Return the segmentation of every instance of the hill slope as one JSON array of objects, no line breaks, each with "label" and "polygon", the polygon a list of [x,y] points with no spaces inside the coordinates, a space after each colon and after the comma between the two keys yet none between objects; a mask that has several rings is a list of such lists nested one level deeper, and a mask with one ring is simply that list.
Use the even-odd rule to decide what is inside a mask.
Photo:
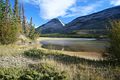
[{"label": "hill slope", "polygon": [[113,19],[111,20],[120,19],[120,6],[118,6],[116,7],[110,8],[99,12],[97,13],[92,14],[85,16],[79,17],[72,21],[66,25],[65,31],[70,32],[74,31],[75,30],[88,31],[93,30],[97,31],[101,32],[99,31],[104,32],[102,31],[106,30],[107,25],[109,20]]},{"label": "hill slope", "polygon": [[66,34],[64,33],[68,34],[66,33],[79,34],[89,34],[87,33],[91,34],[89,33],[94,34],[106,34],[107,32],[106,33],[106,28],[108,24],[108,21],[117,19],[120,19],[120,6],[115,6],[117,7],[113,7],[99,12],[95,13],[85,16],[79,17],[75,19],[69,23],[64,26],[60,20],[56,18],[54,19],[53,19],[47,23],[37,28],[36,31],[41,32],[43,34],[59,33],[63,33]]}]

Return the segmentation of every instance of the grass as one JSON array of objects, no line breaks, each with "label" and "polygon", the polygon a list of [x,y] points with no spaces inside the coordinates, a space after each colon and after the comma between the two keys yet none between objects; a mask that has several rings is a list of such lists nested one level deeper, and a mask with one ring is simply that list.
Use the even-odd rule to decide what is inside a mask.
[{"label": "grass", "polygon": [[0,79],[3,80],[119,80],[120,78],[120,61],[116,60],[103,60],[99,61],[91,60],[86,59],[75,56],[71,56],[66,54],[62,54],[62,52],[47,50],[35,49],[31,49],[33,48],[26,46],[28,47],[23,47],[12,45],[6,46],[0,46],[0,55],[5,56],[10,56],[8,57],[21,55],[23,56],[27,59],[36,60],[39,62],[30,63],[25,67],[8,67],[10,68],[5,67],[1,67],[0,70]]},{"label": "grass", "polygon": [[27,49],[19,48],[18,46],[14,45],[0,45],[0,56],[8,56],[13,55],[11,56],[22,53]]},{"label": "grass", "polygon": [[33,58],[33,57],[41,60],[41,62],[42,62],[56,66],[56,68],[57,68],[62,71],[66,71],[68,76],[69,80],[117,80],[117,79],[119,80],[120,72],[120,66],[119,68],[120,64],[119,61],[113,61],[111,60],[105,61],[106,60],[102,61],[93,61],[85,59],[80,58],[75,56],[70,56],[62,54],[57,52],[56,54],[53,52],[46,52],[42,50],[29,50],[31,51],[26,51],[24,54],[29,57]]},{"label": "grass", "polygon": [[38,48],[40,46],[36,44],[31,45],[33,44],[29,45],[19,45],[11,44],[9,45],[0,45],[0,56],[14,56],[22,54],[23,52],[29,50],[29,49]]}]

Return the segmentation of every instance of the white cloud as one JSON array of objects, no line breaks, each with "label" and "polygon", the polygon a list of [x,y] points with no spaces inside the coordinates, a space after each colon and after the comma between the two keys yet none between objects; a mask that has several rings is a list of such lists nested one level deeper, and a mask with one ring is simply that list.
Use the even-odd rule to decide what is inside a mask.
[{"label": "white cloud", "polygon": [[115,6],[120,5],[120,0],[110,0],[110,4]]},{"label": "white cloud", "polygon": [[95,11],[98,6],[100,6],[102,1],[101,0],[96,3],[92,4],[88,4],[83,6],[78,5],[80,6],[76,5],[76,3],[82,4],[80,3],[88,1],[86,0],[24,0],[24,2],[26,2],[37,5],[38,7],[39,5],[40,12],[40,16],[44,19],[52,19],[58,17],[66,17],[81,16],[86,15]]},{"label": "white cloud", "polygon": [[25,0],[25,2],[28,2],[33,4],[33,3],[39,6],[40,10],[40,16],[44,19],[50,19],[58,17],[63,16],[67,14],[67,10],[71,7],[76,3],[76,0]]},{"label": "white cloud", "polygon": [[89,4],[91,5],[83,6],[78,6],[70,8],[70,13],[69,13],[66,15],[64,16],[67,17],[80,16],[82,16],[95,12],[96,8],[100,7],[99,6],[99,4]]},{"label": "white cloud", "polygon": [[42,4],[40,6],[41,14],[43,18],[47,19],[51,19],[56,17],[63,16],[67,14],[67,10],[73,5],[75,4],[76,0],[46,0],[42,1]]}]

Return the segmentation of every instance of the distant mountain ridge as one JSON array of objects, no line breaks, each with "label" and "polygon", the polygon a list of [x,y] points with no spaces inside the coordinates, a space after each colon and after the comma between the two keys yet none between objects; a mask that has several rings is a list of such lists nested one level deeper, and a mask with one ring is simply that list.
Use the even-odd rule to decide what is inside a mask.
[{"label": "distant mountain ridge", "polygon": [[48,34],[53,33],[71,33],[77,31],[77,33],[98,33],[102,34],[100,33],[104,34],[106,32],[106,28],[108,24],[108,21],[111,20],[120,19],[120,6],[115,6],[117,7],[111,7],[113,8],[106,9],[102,11],[95,13],[85,16],[79,17],[75,19],[69,23],[64,26],[59,19],[55,18],[57,19],[54,19],[47,23],[36,29],[37,30],[41,29],[43,34],[47,32]]}]

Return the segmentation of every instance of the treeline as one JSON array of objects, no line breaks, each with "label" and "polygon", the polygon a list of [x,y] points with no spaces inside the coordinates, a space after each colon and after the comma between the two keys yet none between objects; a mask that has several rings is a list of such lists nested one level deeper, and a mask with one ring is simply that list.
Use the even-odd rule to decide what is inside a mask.
[{"label": "treeline", "polygon": [[38,34],[35,32],[35,30],[34,26],[32,22],[32,16],[29,23],[28,21],[27,23],[26,19],[24,7],[23,3],[19,4],[19,1],[18,0],[14,0],[14,7],[12,8],[10,3],[9,0],[0,0],[0,44],[10,44],[15,42],[20,35],[25,35],[25,36],[30,38],[31,39],[35,39],[35,36],[36,38]]}]

